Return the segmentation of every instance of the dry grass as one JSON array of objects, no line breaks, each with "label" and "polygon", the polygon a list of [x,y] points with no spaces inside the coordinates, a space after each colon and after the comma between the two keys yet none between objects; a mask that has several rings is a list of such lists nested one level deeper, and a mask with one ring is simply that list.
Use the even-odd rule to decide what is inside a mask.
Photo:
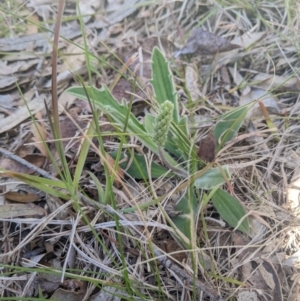
[{"label": "dry grass", "polygon": [[[111,18],[103,1],[83,34],[90,52],[101,59],[95,72],[92,66],[86,69],[84,56],[80,58],[79,47],[72,52],[74,60],[69,60],[70,44],[60,49],[59,72],[71,70],[73,74],[69,80],[58,80],[58,96],[80,76],[86,82],[111,85],[122,67],[116,56],[126,62],[140,45],[151,49],[154,42],[160,47],[164,40],[149,40],[154,37],[164,38],[178,46],[182,46],[193,28],[202,25],[209,31],[232,41],[246,43],[249,47],[222,54],[181,56],[175,60],[171,51],[164,47],[172,69],[181,100],[181,113],[190,116],[191,127],[199,138],[211,130],[222,113],[255,99],[260,99],[263,105],[251,110],[238,135],[217,154],[216,164],[228,164],[232,175],[230,182],[235,196],[245,208],[250,220],[251,233],[246,235],[234,230],[224,223],[210,203],[203,210],[196,227],[197,245],[189,250],[183,250],[176,242],[177,234],[168,222],[168,215],[176,214],[173,204],[179,200],[181,193],[174,193],[180,182],[174,178],[162,178],[145,181],[126,177],[122,188],[111,185],[111,195],[105,195],[108,186],[103,167],[91,174],[91,167],[99,162],[97,141],[88,154],[79,182],[82,192],[97,201],[104,196],[112,203],[85,204],[64,200],[33,189],[40,198],[35,204],[45,209],[46,215],[41,218],[35,215],[8,219],[1,216],[0,273],[0,290],[1,300],[42,300],[51,297],[58,300],[109,300],[108,293],[115,295],[115,300],[210,300],[206,293],[197,289],[197,278],[216,294],[227,300],[248,300],[244,294],[253,294],[253,300],[299,300],[299,260],[297,256],[299,248],[299,210],[297,178],[299,174],[299,107],[298,98],[300,87],[298,50],[300,6],[297,1],[238,1],[190,1],[179,2],[166,1],[159,3],[130,0],[126,9],[117,3]],[[51,64],[50,58],[51,48],[27,48],[17,52],[22,56],[36,54],[43,61],[24,71],[31,75],[28,80],[18,71],[16,81],[25,96],[36,88],[41,99],[49,99]],[[19,154],[24,144],[35,153],[32,138],[31,122],[25,121],[0,135],[0,146]],[[61,122],[70,172],[74,172],[77,162],[78,140],[67,138],[75,135],[77,128],[63,113]],[[79,128],[84,128],[92,114],[84,103],[67,98],[72,104],[71,110],[64,95],[60,101]],[[103,135],[103,148],[107,151],[118,150],[119,140],[107,119],[101,118],[100,125],[107,136]],[[15,16],[36,15],[34,8],[27,8],[25,4],[11,16],[4,7],[2,15],[7,23],[23,24],[24,20]],[[141,99],[152,99],[149,90],[143,89],[144,94],[135,91],[134,112],[142,116],[143,109],[150,110]],[[57,6],[49,4],[38,21],[37,29],[42,27],[41,20],[47,21],[43,26],[51,28]],[[1,96],[12,95],[16,107],[22,103],[14,84],[1,88]],[[13,190],[29,191],[28,187],[20,189],[11,178],[2,178],[2,192]],[[0,119],[5,118],[16,110],[10,103],[0,99]],[[147,211],[127,209],[142,205],[168,193],[161,205],[149,206]],[[140,86],[149,81],[149,57],[145,52]],[[124,143],[141,153],[146,152],[133,136]],[[76,15],[75,6],[72,2],[65,10],[65,17]],[[117,84],[116,92],[124,97],[128,86]],[[15,54],[2,52],[3,61],[17,59]],[[52,164],[44,164],[44,168],[51,174],[55,174]],[[45,110],[41,110],[45,124],[42,128],[49,129]],[[83,47],[84,40],[77,36],[74,43]],[[158,162],[157,157],[148,152],[148,159]],[[121,16],[129,9],[134,12],[125,17]],[[9,37],[18,32],[11,28]],[[74,27],[77,21],[66,21]],[[3,47],[4,40],[0,40],[0,52]],[[45,140],[50,141],[54,136],[48,135]],[[196,275],[189,279],[184,273]],[[198,192],[200,200],[204,192]],[[195,254],[198,262],[192,262]],[[187,77],[188,67],[192,74]],[[254,42],[248,44],[246,38]],[[263,115],[263,107],[268,110]]]}]

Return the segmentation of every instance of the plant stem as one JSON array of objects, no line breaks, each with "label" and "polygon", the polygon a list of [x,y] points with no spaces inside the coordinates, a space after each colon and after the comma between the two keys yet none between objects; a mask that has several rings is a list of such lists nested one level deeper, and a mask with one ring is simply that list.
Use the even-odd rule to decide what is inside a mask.
[{"label": "plant stem", "polygon": [[178,175],[185,177],[188,177],[188,173],[184,170],[180,168],[176,167],[169,163],[169,162],[166,158],[164,154],[164,151],[162,146],[158,146],[158,151],[161,161],[171,170]]}]

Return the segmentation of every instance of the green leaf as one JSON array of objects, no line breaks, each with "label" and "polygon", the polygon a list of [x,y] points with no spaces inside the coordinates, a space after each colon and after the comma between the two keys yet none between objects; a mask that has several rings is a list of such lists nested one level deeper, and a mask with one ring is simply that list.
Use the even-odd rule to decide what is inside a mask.
[{"label": "green leaf", "polygon": [[[149,175],[147,171],[148,166],[145,157],[141,155],[134,154],[134,157],[130,166],[126,171],[129,175],[136,179],[149,179]],[[150,168],[151,179],[152,178],[158,178],[162,176],[167,177],[171,177],[175,175],[172,172],[168,173],[168,169],[165,168],[153,162],[152,161]],[[131,159],[129,156],[123,163],[123,160],[125,157],[124,153],[122,153],[120,159],[122,163],[118,165],[123,169],[127,168],[128,163]],[[117,154],[117,152],[113,152],[109,153],[113,158],[115,158]]]},{"label": "green leaf", "polygon": [[51,195],[59,197],[65,199],[69,199],[67,192],[63,193],[62,189],[66,190],[67,188],[66,184],[62,181],[58,180],[53,180],[36,176],[19,173],[17,172],[0,170],[0,177],[2,173],[3,175],[11,177],[17,179],[25,183],[42,191]]},{"label": "green leaf", "polygon": [[179,122],[179,115],[177,95],[174,84],[173,75],[170,69],[167,61],[161,51],[155,46],[152,53],[152,77],[151,81],[157,101],[160,105],[167,100],[171,101],[174,106],[173,116],[173,120],[177,125]]},{"label": "green leaf", "polygon": [[155,116],[148,114],[146,114],[144,118],[144,125],[146,130],[149,134],[154,135],[155,118]]},{"label": "green leaf", "polygon": [[223,167],[218,167],[210,169],[206,172],[199,178],[194,181],[194,185],[196,188],[207,189],[212,189],[226,183],[226,180],[230,179],[230,173],[228,167],[229,166],[221,166]]},{"label": "green leaf", "polygon": [[[111,94],[107,86],[103,84],[100,90],[94,87],[85,87],[85,89],[82,87],[72,87],[67,90],[68,93],[73,95],[81,99],[86,100],[88,99],[86,92],[87,92],[91,102],[97,106],[119,126],[122,128],[127,124],[127,128],[128,132],[136,137],[147,147],[155,153],[158,154],[158,149],[157,145],[153,141],[152,136],[147,132],[145,128],[129,110],[125,100],[124,99],[121,105]],[[167,153],[166,156],[167,160],[173,165],[177,165],[177,162],[170,156]],[[126,122],[128,117],[128,123]]]},{"label": "green leaf", "polygon": [[212,201],[216,209],[220,215],[222,219],[223,219],[231,226],[235,228],[238,224],[241,219],[244,218],[242,222],[237,229],[245,233],[249,233],[249,222],[247,217],[245,218],[246,213],[243,207],[238,200],[237,200],[232,196],[228,193],[221,189],[217,189],[212,197]]},{"label": "green leaf", "polygon": [[[122,104],[121,104],[112,96],[107,86],[103,84],[100,90],[93,87],[86,87],[85,89],[82,87],[73,87],[68,89],[67,92],[77,97],[82,99],[87,100],[86,90],[92,102],[96,105],[106,114],[111,117],[113,121],[117,123],[121,128],[126,124],[126,120],[128,113],[128,107],[124,100]],[[134,133],[142,143],[143,142],[149,148],[155,152],[157,152],[157,146],[152,142],[152,138],[147,133],[144,127],[136,118],[130,111],[129,114],[129,118],[127,128],[130,133]]]},{"label": "green leaf", "polygon": [[187,190],[178,203],[175,207],[174,209],[177,211],[182,211],[182,214],[171,218],[172,221],[181,232],[187,237],[191,240],[193,236],[192,232],[195,227],[193,224],[197,218],[199,203],[196,198],[194,191],[191,191],[193,192]]},{"label": "green leaf", "polygon": [[[167,151],[173,155],[178,158],[182,156],[182,152],[179,150],[178,146],[179,144],[175,144],[174,142],[176,139],[170,132],[169,134],[164,147]],[[144,124],[145,128],[149,134],[153,135],[154,133],[155,116],[148,114],[146,114],[144,118]],[[181,143],[182,146],[184,144],[182,143]],[[184,120],[185,122],[185,117]]]},{"label": "green leaf", "polygon": [[[100,90],[94,87],[86,87],[85,89],[82,87],[72,87],[67,89],[67,93],[71,94],[79,98],[86,100],[88,99],[86,93],[87,92],[92,102],[100,108],[103,112],[109,116],[122,127],[126,124],[126,120],[128,112],[128,107],[124,99],[121,105],[111,94],[107,86],[103,84]],[[128,129],[134,133],[141,136],[139,138],[144,140],[147,143],[151,143],[150,137],[148,136],[144,127],[135,117],[130,111],[129,116],[128,125]],[[152,142],[152,146],[155,150],[155,146]]]},{"label": "green leaf", "polygon": [[214,135],[218,143],[218,150],[222,148],[224,144],[232,139],[236,134],[244,121],[247,114],[247,112],[252,104],[248,104],[248,105],[243,106],[232,110],[222,115],[221,118],[216,125],[214,131]]}]

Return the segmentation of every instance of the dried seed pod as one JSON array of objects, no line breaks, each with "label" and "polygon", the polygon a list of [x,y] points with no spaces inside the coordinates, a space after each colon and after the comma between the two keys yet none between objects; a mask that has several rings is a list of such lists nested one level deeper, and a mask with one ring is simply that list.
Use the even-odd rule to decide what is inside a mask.
[{"label": "dried seed pod", "polygon": [[214,136],[213,131],[211,131],[204,139],[200,141],[197,153],[198,157],[203,161],[207,163],[214,161],[215,157],[216,145],[216,140]]}]

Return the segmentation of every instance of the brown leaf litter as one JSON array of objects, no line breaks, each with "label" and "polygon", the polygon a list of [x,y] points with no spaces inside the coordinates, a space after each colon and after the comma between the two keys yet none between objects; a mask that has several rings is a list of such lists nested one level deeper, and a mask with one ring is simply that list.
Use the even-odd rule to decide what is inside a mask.
[{"label": "brown leaf litter", "polygon": [[[173,71],[180,102],[180,114],[188,118],[191,133],[200,138],[198,155],[204,161],[228,166],[233,176],[223,188],[232,187],[232,191],[246,209],[250,221],[251,233],[244,235],[226,225],[209,202],[203,210],[203,214],[196,224],[196,249],[190,250],[177,243],[177,234],[166,220],[168,216],[182,214],[169,208],[173,195],[163,203],[167,216],[155,205],[144,211],[124,213],[129,206],[143,205],[176,188],[178,184],[176,179],[151,179],[146,183],[142,180],[122,178],[122,187],[113,186],[114,209],[104,203],[106,182],[98,153],[97,139],[92,140],[96,147],[91,147],[80,179],[81,195],[92,196],[97,205],[83,203],[78,206],[57,196],[48,195],[12,179],[15,172],[40,175],[48,179],[56,180],[56,170],[51,168],[46,144],[50,149],[50,154],[57,158],[44,102],[50,105],[52,32],[43,30],[37,22],[50,25],[57,17],[57,6],[30,0],[20,6],[21,22],[26,15],[38,25],[24,23],[26,35],[22,36],[13,25],[8,35],[0,38],[1,63],[0,70],[0,147],[8,152],[1,152],[0,167],[9,170],[1,179],[0,214],[0,233],[3,243],[0,247],[0,263],[12,265],[1,270],[4,285],[0,290],[1,296],[36,298],[41,293],[48,299],[89,300],[109,299],[114,293],[116,299],[128,298],[123,275],[125,262],[128,276],[135,290],[148,299],[187,300],[194,298],[193,291],[203,295],[203,300],[235,299],[240,300],[299,300],[299,251],[299,117],[298,93],[299,89],[297,49],[294,39],[300,20],[297,4],[290,13],[282,0],[267,4],[261,0],[255,9],[236,2],[234,9],[221,3],[205,1],[200,5],[194,1],[161,3],[156,5],[141,0],[119,1],[79,1],[79,7],[83,16],[85,40],[79,22],[69,17],[81,15],[73,3],[67,3],[58,46],[60,54],[57,78],[62,136],[70,170],[75,170],[83,136],[92,119],[90,106],[62,93],[67,87],[83,82],[99,87],[104,83],[112,87],[114,98],[133,102],[133,112],[142,122],[145,112],[151,112],[151,52],[155,45],[163,50]],[[237,106],[253,103],[237,136],[215,155],[216,142],[212,130],[220,115]],[[118,148],[119,140],[113,136],[115,128],[105,116],[100,116],[100,129],[109,137],[102,142],[110,165],[115,166],[107,153]],[[131,136],[126,142],[128,148],[146,156],[148,160],[158,160]],[[87,58],[92,67],[91,80],[87,74]],[[18,270],[18,267],[34,267],[37,272]],[[61,270],[60,274],[42,272],[41,267],[50,271]],[[119,232],[112,215],[120,218]],[[98,163],[100,168],[91,172],[91,166]],[[182,33],[188,37],[182,48]],[[11,24],[15,21],[9,14],[5,14]],[[195,262],[191,263],[192,253],[197,254]],[[32,123],[31,115],[36,119],[36,127]],[[91,53],[86,57],[85,46]],[[261,18],[258,24],[254,15]]]}]

